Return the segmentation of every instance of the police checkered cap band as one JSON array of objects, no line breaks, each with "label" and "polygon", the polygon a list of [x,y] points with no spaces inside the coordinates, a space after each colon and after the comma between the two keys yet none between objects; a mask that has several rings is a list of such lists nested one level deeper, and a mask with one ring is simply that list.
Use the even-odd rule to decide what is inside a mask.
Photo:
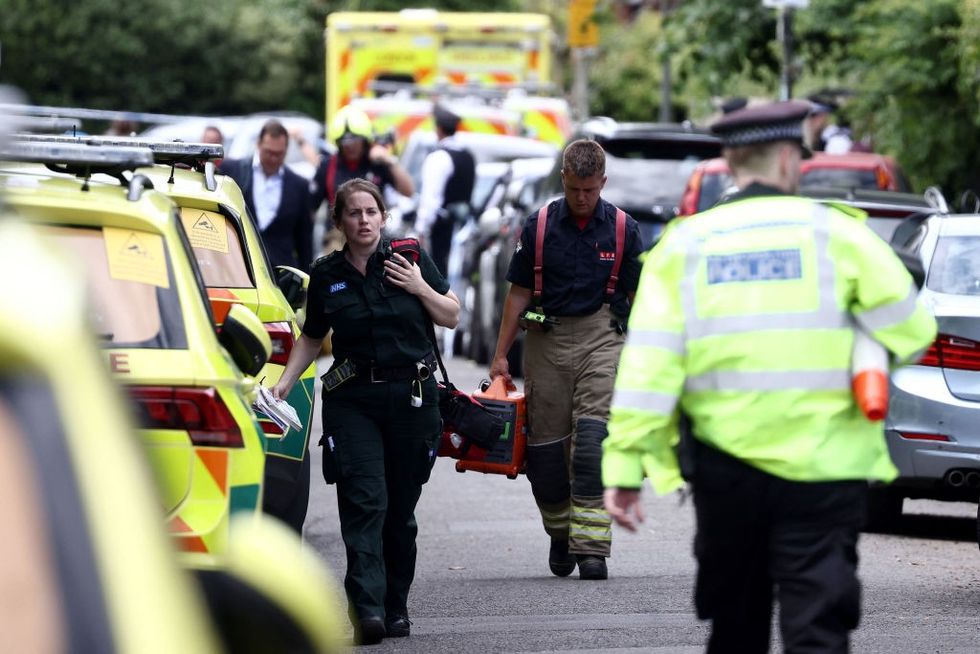
[{"label": "police checkered cap band", "polygon": [[725,146],[732,147],[751,145],[785,140],[802,141],[803,137],[802,124],[798,121],[787,123],[763,125],[748,127],[743,127],[722,135]]}]

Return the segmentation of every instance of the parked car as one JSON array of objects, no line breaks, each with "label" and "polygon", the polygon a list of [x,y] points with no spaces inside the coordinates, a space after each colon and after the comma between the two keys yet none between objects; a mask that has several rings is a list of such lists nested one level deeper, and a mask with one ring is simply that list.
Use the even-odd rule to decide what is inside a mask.
[{"label": "parked car", "polygon": [[[104,348],[109,369],[130,395],[156,475],[167,522],[178,546],[204,567],[228,547],[230,520],[234,512],[258,513],[261,509],[266,440],[251,406],[256,375],[271,353],[270,337],[255,314],[242,304],[230,308],[219,338],[198,266],[173,202],[163,193],[150,189],[150,179],[136,171],[153,166],[153,154],[147,149],[56,143],[13,143],[4,159],[29,163],[5,163],[0,166],[0,182],[10,206],[58,245],[73,253],[78,272],[87,279],[95,308],[90,318]],[[118,177],[90,178],[101,170]],[[51,164],[64,172],[54,172],[39,164]]]},{"label": "parked car", "polygon": [[[874,153],[853,153],[833,155],[817,152],[811,159],[801,161],[801,190],[812,188],[835,188],[890,191],[906,193],[911,192],[911,187],[902,169],[892,157]],[[699,163],[692,172],[686,184],[678,215],[691,215],[714,206],[726,192],[733,190],[734,181],[726,160],[720,157]]]},{"label": "parked car", "polygon": [[[603,198],[625,211],[638,221],[645,249],[652,247],[668,221],[677,214],[687,180],[699,162],[721,156],[721,143],[717,137],[688,123],[677,124],[657,123],[619,123],[609,118],[599,117],[585,122],[572,138],[590,138],[596,140],[606,152],[606,169],[607,181],[602,193]],[[550,175],[536,204],[540,205],[562,195],[559,159]]]},{"label": "parked car", "polygon": [[869,516],[872,528],[887,528],[899,518],[905,497],[976,502],[980,496],[980,433],[976,428],[980,415],[980,215],[948,215],[934,211],[912,216],[896,233],[895,245],[917,254],[926,272],[925,284],[919,295],[932,309],[939,325],[937,339],[917,364],[900,368],[891,376],[890,403],[886,423],[886,437],[892,458],[899,470],[899,478],[890,485],[872,488]]}]

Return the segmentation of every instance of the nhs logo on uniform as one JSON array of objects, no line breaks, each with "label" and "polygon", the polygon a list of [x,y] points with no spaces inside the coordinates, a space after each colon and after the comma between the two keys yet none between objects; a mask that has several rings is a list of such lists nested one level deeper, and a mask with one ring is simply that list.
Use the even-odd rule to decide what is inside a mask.
[{"label": "nhs logo on uniform", "polygon": [[708,255],[707,260],[708,285],[733,282],[747,282],[800,279],[802,275],[801,253],[799,249],[782,249],[739,253],[728,255]]},{"label": "nhs logo on uniform", "polygon": [[346,282],[339,282],[331,285],[329,289],[330,295],[340,291],[345,289],[347,286]]}]

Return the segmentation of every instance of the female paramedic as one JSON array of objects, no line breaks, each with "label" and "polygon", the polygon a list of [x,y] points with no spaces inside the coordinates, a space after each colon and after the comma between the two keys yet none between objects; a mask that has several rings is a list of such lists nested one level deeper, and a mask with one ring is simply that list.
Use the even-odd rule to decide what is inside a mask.
[{"label": "female paramedic", "polygon": [[341,531],[347,554],[345,585],[357,642],[370,645],[384,638],[409,636],[407,600],[415,569],[417,524],[413,513],[434,460],[440,429],[433,346],[428,336],[429,321],[452,329],[458,322],[459,302],[426,253],[413,240],[404,255],[392,251],[392,243],[381,235],[387,214],[378,186],[360,178],[340,185],[332,211],[332,221],[347,239],[344,248],[317,260],[311,269],[305,323],[280,380],[271,390],[276,397],[286,397],[301,372],[313,361],[328,330],[332,329],[333,364],[323,379],[323,475],[328,484],[336,483]]}]

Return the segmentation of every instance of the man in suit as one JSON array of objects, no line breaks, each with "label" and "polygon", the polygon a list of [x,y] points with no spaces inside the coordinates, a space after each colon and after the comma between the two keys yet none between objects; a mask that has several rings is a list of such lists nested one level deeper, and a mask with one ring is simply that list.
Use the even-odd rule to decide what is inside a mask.
[{"label": "man in suit", "polygon": [[313,258],[312,239],[312,224],[308,181],[285,166],[284,162],[289,142],[289,134],[280,121],[271,118],[263,126],[259,134],[256,151],[252,159],[224,160],[219,169],[234,179],[241,188],[248,208],[259,230],[265,247],[273,266],[286,265],[308,272]]}]

